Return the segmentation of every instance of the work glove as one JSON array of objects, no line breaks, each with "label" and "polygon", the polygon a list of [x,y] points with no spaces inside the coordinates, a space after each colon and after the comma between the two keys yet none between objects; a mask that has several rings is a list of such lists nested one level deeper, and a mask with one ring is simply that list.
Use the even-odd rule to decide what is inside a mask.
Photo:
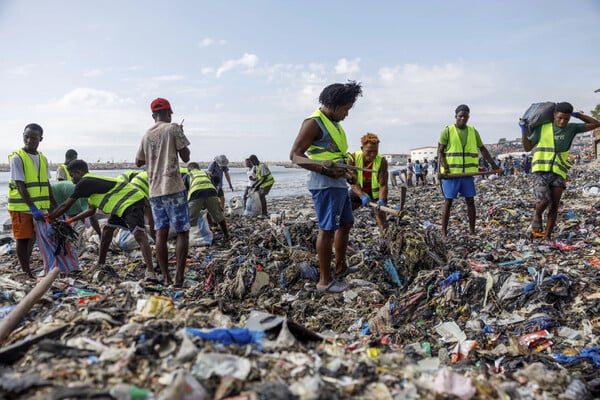
[{"label": "work glove", "polygon": [[385,205],[385,201],[382,199],[378,199],[377,201],[377,205],[380,207],[384,205]]},{"label": "work glove", "polygon": [[360,197],[362,204],[362,206],[368,206],[370,199],[366,194],[362,194]]},{"label": "work glove", "polygon": [[521,119],[519,119],[519,125],[522,134],[527,134],[528,132],[528,128],[525,120]]},{"label": "work glove", "polygon": [[577,118],[579,119],[581,115],[580,114],[579,112],[573,112],[571,115],[572,117]]},{"label": "work glove", "polygon": [[31,207],[30,205],[30,210],[34,219],[38,221],[42,221],[46,219],[45,218],[43,212],[40,210],[34,205],[32,205]]}]

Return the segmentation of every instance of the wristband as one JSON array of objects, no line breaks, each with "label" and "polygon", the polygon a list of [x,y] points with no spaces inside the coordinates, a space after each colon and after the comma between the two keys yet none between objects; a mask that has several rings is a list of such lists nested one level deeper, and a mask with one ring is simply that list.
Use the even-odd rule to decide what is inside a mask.
[{"label": "wristband", "polygon": [[65,222],[70,225],[71,224],[74,222],[73,219],[74,218],[67,218]]},{"label": "wristband", "polygon": [[578,112],[573,112],[571,115],[571,116],[579,119],[580,117],[580,113]]}]

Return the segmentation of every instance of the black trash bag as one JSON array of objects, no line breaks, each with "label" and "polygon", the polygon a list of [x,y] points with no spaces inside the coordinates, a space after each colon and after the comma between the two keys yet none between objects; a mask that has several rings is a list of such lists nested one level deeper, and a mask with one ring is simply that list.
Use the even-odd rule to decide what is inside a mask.
[{"label": "black trash bag", "polygon": [[521,118],[521,120],[525,122],[525,124],[530,132],[536,128],[548,122],[554,121],[553,120],[556,103],[552,102],[542,102],[538,103],[533,103],[525,112]]}]

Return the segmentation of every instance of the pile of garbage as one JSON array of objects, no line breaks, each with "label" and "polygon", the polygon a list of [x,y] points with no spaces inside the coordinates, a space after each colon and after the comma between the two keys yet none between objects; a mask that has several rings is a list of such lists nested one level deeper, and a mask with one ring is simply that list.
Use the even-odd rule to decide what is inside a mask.
[{"label": "pile of garbage", "polygon": [[[600,192],[594,163],[575,167],[564,194],[553,242],[531,238],[527,231],[535,205],[528,175],[521,175],[481,181],[477,185],[477,236],[468,236],[465,201],[454,201],[447,239],[439,234],[443,197],[438,186],[409,188],[403,215],[388,215],[389,227],[381,238],[370,208],[358,209],[350,239],[347,263],[360,271],[345,278],[351,289],[336,295],[317,292],[318,268],[315,246],[318,230],[309,196],[272,201],[270,219],[247,218],[231,210],[228,219],[231,242],[224,241],[217,229],[211,246],[191,246],[183,289],[145,284],[140,250],[115,248],[108,257],[117,275],[91,273],[97,257],[97,244],[91,238],[80,260],[84,273],[76,276],[61,275],[0,346],[0,398],[230,399],[448,399],[580,399],[600,397],[600,214]],[[0,268],[0,318],[4,318],[37,283],[20,271],[10,243],[5,243]],[[389,207],[399,203],[401,193],[391,188]]]}]

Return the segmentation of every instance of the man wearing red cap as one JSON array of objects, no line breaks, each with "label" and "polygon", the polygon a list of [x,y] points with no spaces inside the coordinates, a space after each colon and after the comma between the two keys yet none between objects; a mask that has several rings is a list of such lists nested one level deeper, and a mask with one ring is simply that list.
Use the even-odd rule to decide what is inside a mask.
[{"label": "man wearing red cap", "polygon": [[168,270],[168,255],[167,240],[170,225],[177,231],[176,249],[176,267],[175,286],[183,286],[185,264],[188,252],[188,234],[190,226],[187,201],[185,193],[185,187],[181,178],[179,167],[179,157],[184,162],[188,162],[190,157],[189,142],[183,131],[183,125],[171,123],[172,108],[167,99],[157,98],[151,102],[152,115],[155,123],[144,135],[136,156],[136,164],[139,168],[145,164],[148,178],[150,202],[154,219],[154,227],[156,231],[156,250],[158,262],[163,276],[164,285],[172,284]]}]

